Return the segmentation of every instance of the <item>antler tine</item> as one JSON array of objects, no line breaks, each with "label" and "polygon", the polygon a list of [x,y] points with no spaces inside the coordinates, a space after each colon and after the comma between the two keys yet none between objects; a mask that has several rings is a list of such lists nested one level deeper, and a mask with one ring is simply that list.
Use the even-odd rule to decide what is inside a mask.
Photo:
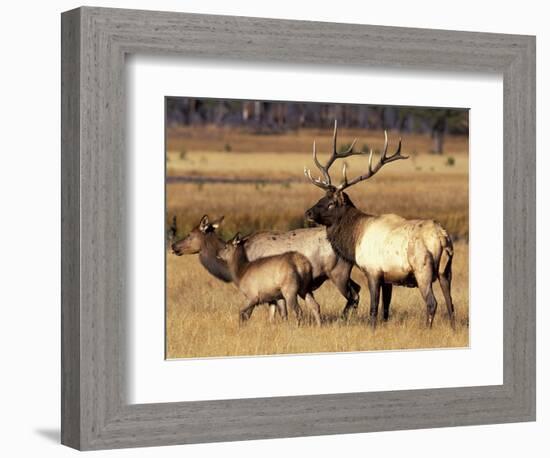
[{"label": "antler tine", "polygon": [[402,138],[399,138],[398,146],[394,154],[389,157],[384,157],[384,163],[388,163],[399,159],[406,159],[409,157],[401,155]]},{"label": "antler tine", "polygon": [[370,149],[368,163],[368,169],[369,173],[373,174],[372,168],[372,164],[373,150],[371,147]]},{"label": "antler tine", "polygon": [[316,143],[314,140],[313,145],[313,158],[314,162],[317,167],[321,172],[324,177],[324,181],[320,178],[315,178],[311,175],[311,171],[304,166],[304,173],[307,178],[315,185],[319,187],[324,190],[328,190],[333,188],[330,177],[326,168],[322,166],[322,164],[318,161],[317,156],[316,147]]},{"label": "antler tine", "polygon": [[330,178],[328,174],[328,170],[339,156],[338,157],[337,146],[337,120],[335,119],[334,123],[333,138],[332,147],[332,151],[331,155],[327,161],[326,165],[322,168],[324,174],[325,172],[328,177],[328,181],[330,184]]},{"label": "antler tine", "polygon": [[347,163],[344,161],[342,169],[343,180],[342,184],[347,184],[348,181],[347,176],[347,172],[346,174],[347,168]]},{"label": "antler tine", "polygon": [[313,159],[315,164],[319,170],[320,170],[324,177],[325,183],[329,185],[331,184],[331,180],[327,168],[322,166],[317,157],[316,147],[316,143],[314,140],[313,145]]},{"label": "antler tine", "polygon": [[309,169],[304,168],[304,174],[309,178],[312,183],[321,188],[327,190],[331,189],[334,190],[335,188],[332,184],[331,179],[329,174],[329,170],[335,160],[348,157],[354,155],[362,154],[362,152],[354,152],[354,148],[358,139],[356,137],[349,147],[345,151],[339,152],[337,150],[337,120],[335,120],[334,125],[332,144],[332,152],[325,165],[323,166],[318,159],[316,148],[316,142],[313,143],[313,161],[321,173],[324,179],[315,179],[312,177]]},{"label": "antler tine", "polygon": [[333,140],[333,144],[332,153],[324,167],[328,177],[328,169],[331,167],[335,160],[348,157],[352,155],[361,154],[363,153],[359,152],[354,152],[354,148],[357,141],[357,137],[353,140],[350,146],[347,150],[340,152],[337,151],[337,120],[335,120],[334,127]]},{"label": "antler tine", "polygon": [[361,175],[350,181],[348,181],[346,173],[345,166],[343,171],[344,179],[342,183],[336,188],[337,191],[341,191],[361,181],[367,180],[375,174],[386,164],[397,160],[408,159],[408,156],[401,155],[401,149],[402,141],[400,137],[398,145],[395,153],[388,157],[387,155],[388,143],[387,131],[385,129],[384,134],[385,139],[384,144],[384,148],[381,155],[380,160],[373,168],[372,163],[373,151],[371,148],[369,153],[368,168],[367,172],[365,174]]},{"label": "antler tine", "polygon": [[313,184],[319,187],[324,190],[332,189],[333,187],[330,183],[326,183],[319,178],[315,178],[311,176],[311,171],[305,167],[304,168],[304,174],[312,183]]},{"label": "antler tine", "polygon": [[357,138],[354,138],[349,148],[346,150],[342,152],[337,153],[337,158],[344,158],[355,154],[359,155],[363,153],[361,151],[357,152],[354,152],[353,150],[357,141]]},{"label": "antler tine", "polygon": [[381,157],[381,161],[386,158],[387,151],[388,147],[388,140],[387,131],[385,128],[384,133],[384,146],[383,151]]},{"label": "antler tine", "polygon": [[337,120],[336,118],[334,122],[333,139],[333,154],[336,154],[337,150]]}]

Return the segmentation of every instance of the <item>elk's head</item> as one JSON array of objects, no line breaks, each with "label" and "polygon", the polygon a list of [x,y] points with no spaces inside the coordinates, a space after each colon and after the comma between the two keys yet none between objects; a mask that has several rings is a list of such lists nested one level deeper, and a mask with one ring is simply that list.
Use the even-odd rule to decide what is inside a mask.
[{"label": "elk's head", "polygon": [[206,238],[210,234],[214,234],[216,230],[223,220],[223,216],[214,221],[209,221],[208,215],[204,215],[201,219],[199,224],[183,239],[172,244],[173,253],[178,256],[192,254],[196,254],[200,252]]},{"label": "elk's head", "polygon": [[342,172],[343,178],[341,183],[337,186],[332,183],[329,173],[329,169],[335,160],[348,157],[354,155],[361,155],[366,153],[353,151],[357,139],[354,140],[349,148],[344,151],[337,152],[337,123],[335,120],[333,138],[333,151],[327,162],[324,166],[318,161],[315,142],[313,144],[313,159],[315,164],[322,174],[321,178],[313,178],[309,169],[304,168],[304,173],[311,182],[325,191],[325,196],[320,199],[317,203],[305,212],[305,216],[308,221],[323,225],[329,227],[337,223],[343,216],[346,212],[348,208],[355,207],[348,195],[344,190],[355,184],[368,179],[378,172],[383,165],[401,159],[409,158],[400,154],[401,148],[401,138],[394,154],[387,156],[388,143],[387,132],[384,132],[385,139],[384,148],[379,161],[376,165],[372,165],[373,150],[371,149],[369,153],[368,166],[366,173],[348,181],[345,162],[344,161]]},{"label": "elk's head", "polygon": [[241,233],[237,233],[232,239],[225,243],[224,247],[218,252],[218,258],[228,263],[232,260],[235,255],[235,253],[238,249],[244,242],[244,240],[240,234]]},{"label": "elk's head", "polygon": [[329,227],[337,223],[343,216],[348,207],[354,207],[354,204],[346,193],[327,190],[325,195],[313,206],[305,212],[306,220],[311,223],[320,224]]}]

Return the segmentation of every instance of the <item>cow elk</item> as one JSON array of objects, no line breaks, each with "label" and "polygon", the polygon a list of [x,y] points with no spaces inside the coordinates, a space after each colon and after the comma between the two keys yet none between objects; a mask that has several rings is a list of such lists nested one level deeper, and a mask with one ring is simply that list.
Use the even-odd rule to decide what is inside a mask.
[{"label": "cow elk", "polygon": [[[337,256],[327,238],[325,227],[315,227],[313,228],[299,229],[287,232],[261,232],[253,234],[244,240],[244,246],[248,259],[252,261],[268,256],[280,254],[291,251],[295,251],[305,256],[312,265],[313,288],[317,290],[328,278],[336,286],[339,291],[348,301],[342,313],[343,317],[348,317],[350,311],[356,308],[359,301],[360,286],[350,278],[353,264]],[[193,254],[199,254],[199,260],[210,274],[225,282],[232,282],[228,266],[225,262],[217,257],[218,252],[224,247],[225,242],[216,232],[224,217],[212,222],[205,214],[199,224],[183,239],[172,244],[173,253],[179,256]],[[283,304],[279,303],[277,308],[281,310]],[[276,309],[271,307],[271,317]]]},{"label": "cow elk", "polygon": [[[218,253],[225,245],[224,239],[223,241],[216,232],[224,218],[223,216],[216,220],[210,221],[207,215],[204,215],[197,226],[183,239],[172,244],[172,252],[178,256],[187,255],[198,254],[201,265],[213,276],[226,283],[232,282],[232,278],[227,263],[218,257]],[[270,303],[270,309],[269,316],[271,321],[273,321],[277,310],[285,310],[281,315],[286,317],[286,306],[283,300],[277,302]]]},{"label": "cow elk", "polygon": [[377,164],[373,166],[373,153],[371,149],[368,160],[368,168],[364,174],[348,181],[345,162],[343,166],[343,181],[337,186],[332,183],[328,170],[335,160],[365,153],[353,151],[355,140],[347,150],[340,152],[336,150],[337,134],[337,125],[335,121],[333,140],[333,151],[325,165],[321,164],[317,158],[315,142],[313,146],[313,161],[322,174],[322,178],[313,178],[309,170],[304,168],[304,173],[312,183],[325,191],[325,196],[306,212],[306,219],[326,226],[328,239],[336,252],[343,258],[359,267],[367,278],[370,291],[370,322],[375,327],[381,290],[384,312],[384,320],[388,319],[393,285],[418,287],[427,307],[427,326],[432,326],[437,304],[432,287],[434,281],[439,280],[446,304],[451,326],[455,328],[455,316],[451,293],[453,247],[451,239],[443,227],[435,221],[422,219],[408,220],[393,214],[375,216],[363,212],[356,208],[345,190],[362,181],[368,180],[386,164],[408,158],[401,154],[401,139],[394,155],[387,156],[388,140],[386,131],[383,151]]},{"label": "cow elk", "polygon": [[[312,265],[306,257],[296,252],[289,252],[265,257],[252,261],[248,260],[241,235],[237,233],[233,239],[225,244],[224,248],[219,252],[218,257],[227,263],[232,279],[239,289],[247,299],[247,305],[241,309],[239,317],[241,323],[248,320],[254,308],[261,303],[270,303],[280,300],[284,300],[287,306],[294,310],[299,322],[301,317],[301,311],[299,307],[297,297],[300,296],[311,310],[317,325],[321,324],[319,304],[315,300],[312,293],[313,286]],[[286,316],[286,308],[279,311]]]},{"label": "cow elk", "polygon": [[191,230],[189,234],[184,238],[172,244],[172,251],[176,256],[198,254],[200,263],[210,274],[224,282],[228,283],[232,281],[227,265],[217,257],[218,252],[224,247],[225,243],[216,232],[225,217],[210,221],[207,215],[204,215],[197,226]]}]

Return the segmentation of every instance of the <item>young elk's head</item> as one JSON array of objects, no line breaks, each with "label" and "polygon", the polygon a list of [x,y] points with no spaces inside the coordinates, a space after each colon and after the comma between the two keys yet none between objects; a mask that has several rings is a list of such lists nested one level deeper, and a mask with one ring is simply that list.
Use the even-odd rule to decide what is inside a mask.
[{"label": "young elk's head", "polygon": [[183,239],[172,244],[173,253],[178,256],[184,255],[195,254],[200,252],[206,238],[209,234],[214,234],[216,230],[223,220],[223,216],[214,221],[209,221],[208,215],[204,215],[201,219],[199,224]]},{"label": "young elk's head", "polygon": [[218,253],[218,258],[228,263],[232,260],[235,255],[235,253],[244,242],[244,241],[239,232],[230,241],[226,242],[224,246]]},{"label": "young elk's head", "polygon": [[384,148],[379,161],[376,165],[372,166],[372,159],[373,153],[372,148],[369,153],[368,166],[366,173],[348,181],[345,161],[342,168],[343,181],[337,186],[332,184],[331,178],[329,174],[329,169],[335,160],[348,157],[354,155],[361,155],[366,153],[353,151],[356,142],[356,138],[347,150],[339,152],[337,150],[337,123],[335,120],[333,138],[333,151],[324,167],[317,158],[315,141],[313,144],[313,159],[315,164],[322,174],[321,178],[313,178],[309,169],[304,168],[304,173],[312,183],[325,191],[325,196],[320,199],[317,203],[305,212],[305,216],[308,221],[323,225],[329,227],[337,223],[349,208],[354,207],[353,203],[347,194],[343,191],[355,184],[368,179],[378,172],[383,165],[401,159],[406,159],[409,157],[400,155],[401,147],[401,138],[396,151],[392,156],[387,156],[388,143],[387,132],[384,132],[385,139]]}]

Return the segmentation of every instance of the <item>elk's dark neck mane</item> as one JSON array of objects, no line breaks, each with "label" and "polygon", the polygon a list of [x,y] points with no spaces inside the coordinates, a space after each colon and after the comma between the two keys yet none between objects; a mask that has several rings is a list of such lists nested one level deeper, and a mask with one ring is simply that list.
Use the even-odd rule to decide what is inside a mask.
[{"label": "elk's dark neck mane", "polygon": [[222,260],[217,257],[219,252],[224,245],[223,240],[218,237],[213,231],[205,235],[199,254],[199,259],[204,268],[213,276],[227,283],[232,282],[232,276],[227,264]]},{"label": "elk's dark neck mane", "polygon": [[361,235],[361,223],[368,215],[360,211],[352,203],[351,206],[347,206],[343,215],[337,223],[327,228],[327,236],[335,252],[342,258],[351,263],[355,263],[355,249]]},{"label": "elk's dark neck mane", "polygon": [[236,247],[234,254],[232,258],[228,263],[228,267],[232,278],[234,282],[238,285],[240,280],[244,274],[250,263],[246,255],[245,249],[243,245],[240,245]]}]

